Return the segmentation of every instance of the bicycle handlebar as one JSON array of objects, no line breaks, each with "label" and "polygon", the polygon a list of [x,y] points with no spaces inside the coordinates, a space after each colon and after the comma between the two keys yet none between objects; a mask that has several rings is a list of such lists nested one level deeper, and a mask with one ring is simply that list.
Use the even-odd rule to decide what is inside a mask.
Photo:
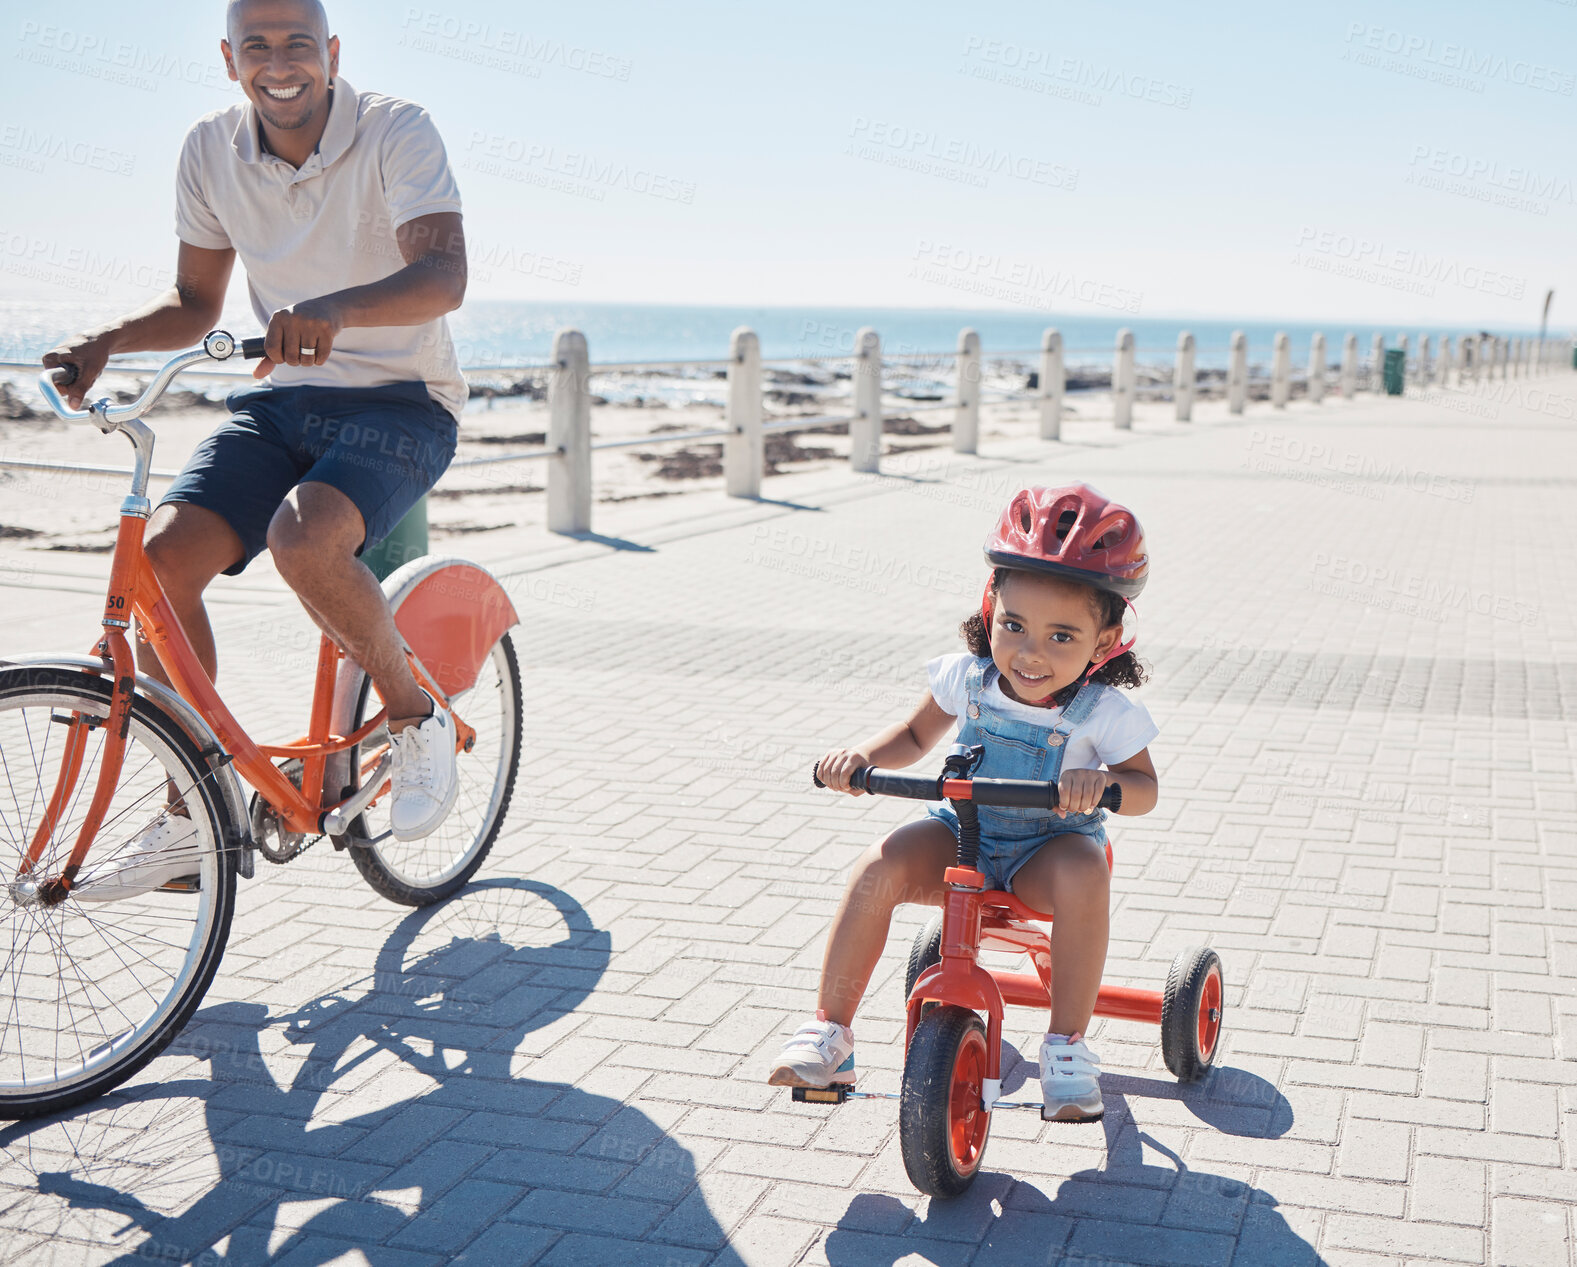
[{"label": "bicycle handlebar", "polygon": [[[238,354],[245,359],[258,359],[264,355],[264,340],[260,337],[238,341],[225,330],[213,330],[205,337],[201,347],[179,354],[158,370],[143,393],[134,401],[124,404],[113,404],[105,397],[83,409],[70,409],[58,391],[75,381],[81,371],[73,364],[42,371],[38,379],[39,390],[45,401],[59,418],[68,422],[91,422],[105,433],[113,432],[125,423],[140,417],[156,402],[179,372],[203,360],[223,361]],[[70,371],[64,378],[54,377],[61,370]]]},{"label": "bicycle handlebar", "polygon": [[[970,800],[977,805],[1054,810],[1059,806],[1058,783],[1037,780],[931,777],[902,774],[864,766],[851,776],[850,783],[857,790],[873,794],[928,801],[949,799]],[[1118,783],[1107,784],[1097,807],[1117,812],[1122,804],[1122,786]],[[818,788],[827,786],[819,779],[819,764],[813,768],[813,780]]]}]

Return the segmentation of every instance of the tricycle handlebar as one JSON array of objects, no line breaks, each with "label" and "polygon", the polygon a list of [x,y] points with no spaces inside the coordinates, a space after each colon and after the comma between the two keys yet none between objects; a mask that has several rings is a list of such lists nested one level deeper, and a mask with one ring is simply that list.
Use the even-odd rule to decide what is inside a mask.
[{"label": "tricycle handlebar", "polygon": [[[1060,805],[1057,782],[1018,779],[928,777],[902,774],[866,766],[854,772],[849,782],[855,789],[873,794],[928,801],[967,800],[979,805],[1054,810]],[[1100,808],[1116,812],[1122,804],[1122,786],[1115,782],[1107,785],[1098,804]],[[813,779],[817,787],[825,787],[817,770],[813,768]]]}]

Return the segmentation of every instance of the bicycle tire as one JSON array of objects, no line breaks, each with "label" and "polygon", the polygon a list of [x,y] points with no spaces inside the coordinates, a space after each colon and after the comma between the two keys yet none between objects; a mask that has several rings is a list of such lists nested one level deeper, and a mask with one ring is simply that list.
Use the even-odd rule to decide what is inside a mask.
[{"label": "bicycle tire", "polygon": [[986,1063],[986,1029],[977,1013],[958,1005],[943,1005],[922,1017],[906,1052],[900,1092],[899,1127],[901,1151],[907,1175],[918,1190],[934,1197],[949,1198],[962,1194],[973,1183],[982,1162],[989,1134],[991,1112],[981,1106]]},{"label": "bicycle tire", "polygon": [[[7,887],[0,891],[0,936],[14,947],[0,969],[0,1118],[17,1119],[61,1111],[105,1093],[134,1076],[170,1044],[201,1003],[223,956],[235,906],[237,832],[209,764],[178,721],[141,695],[133,699],[121,778],[75,891],[52,908],[28,896],[17,870],[60,770],[49,758],[55,724],[109,715],[112,683],[77,670],[53,666],[0,669],[0,849]],[[95,862],[111,862],[130,825],[147,820],[151,803],[162,809],[165,781],[175,778],[199,837],[183,850],[194,868],[188,889],[169,891],[176,882],[106,901],[85,901]],[[49,858],[63,859],[76,839],[76,814],[90,797],[102,744],[90,731],[78,791],[36,874],[50,874]],[[22,778],[29,755],[33,772]]]},{"label": "bicycle tire", "polygon": [[[360,815],[350,831],[352,859],[363,878],[381,896],[401,904],[420,907],[440,901],[458,891],[473,876],[492,847],[509,808],[518,767],[522,733],[522,694],[518,661],[509,634],[502,634],[483,662],[477,685],[455,701],[460,715],[478,731],[474,751],[457,754],[462,792],[448,818],[429,836],[414,842],[396,842],[386,827],[387,800]],[[478,812],[474,798],[466,805],[465,784],[480,767],[474,764],[491,753],[495,757],[486,801]],[[353,717],[356,729],[378,708],[369,676],[361,685]],[[388,740],[380,729],[353,752],[351,770],[358,779],[366,752],[374,752]],[[484,716],[475,707],[488,685],[499,701],[499,717]],[[421,859],[437,852],[443,864],[427,872]],[[456,844],[447,850],[442,841],[452,837]]]}]

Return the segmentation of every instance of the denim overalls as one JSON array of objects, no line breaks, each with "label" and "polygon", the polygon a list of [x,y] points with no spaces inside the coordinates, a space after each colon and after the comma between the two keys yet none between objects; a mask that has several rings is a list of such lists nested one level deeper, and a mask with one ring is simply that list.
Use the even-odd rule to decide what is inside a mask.
[{"label": "denim overalls", "polygon": [[[984,755],[974,774],[983,777],[1053,781],[1059,779],[1068,736],[1089,718],[1107,686],[1088,681],[1057,717],[1055,726],[1042,726],[1007,715],[987,702],[985,688],[998,671],[990,658],[977,658],[967,672],[968,706],[955,743],[984,745]],[[980,806],[978,811],[981,834],[979,869],[986,877],[986,887],[1011,891],[1012,876],[1040,846],[1059,834],[1078,833],[1105,844],[1104,810],[1058,818],[1045,810]],[[930,808],[929,815],[947,823],[957,837],[958,820],[951,806],[944,803]]]}]

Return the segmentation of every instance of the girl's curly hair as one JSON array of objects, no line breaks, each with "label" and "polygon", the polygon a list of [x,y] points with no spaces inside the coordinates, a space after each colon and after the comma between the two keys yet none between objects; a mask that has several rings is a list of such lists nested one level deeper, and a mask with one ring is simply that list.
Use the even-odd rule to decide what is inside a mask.
[{"label": "girl's curly hair", "polygon": [[[1116,687],[1133,688],[1141,686],[1149,677],[1148,669],[1131,650],[1108,661],[1090,676],[1090,680]],[[1126,604],[1121,596],[1086,585],[1080,585],[1086,591],[1100,629],[1121,625]],[[990,659],[992,655],[987,625],[981,612],[976,610],[960,624],[960,633],[973,656]],[[989,590],[995,600],[1010,569],[999,566],[993,570]],[[1077,682],[1054,694],[1053,701],[1058,707],[1066,706],[1076,692]]]}]

